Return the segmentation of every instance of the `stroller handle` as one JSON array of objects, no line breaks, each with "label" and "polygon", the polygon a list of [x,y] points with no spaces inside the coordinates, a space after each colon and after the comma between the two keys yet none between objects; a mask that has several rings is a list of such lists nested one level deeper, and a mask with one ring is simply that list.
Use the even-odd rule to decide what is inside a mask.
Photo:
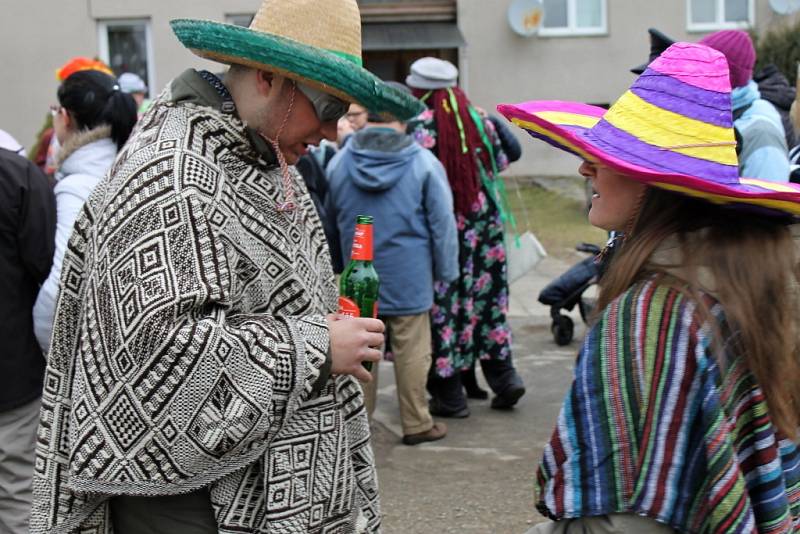
[{"label": "stroller handle", "polygon": [[600,253],[601,248],[594,244],[588,243],[582,243],[576,246],[576,250],[580,252],[588,253],[596,255]]}]

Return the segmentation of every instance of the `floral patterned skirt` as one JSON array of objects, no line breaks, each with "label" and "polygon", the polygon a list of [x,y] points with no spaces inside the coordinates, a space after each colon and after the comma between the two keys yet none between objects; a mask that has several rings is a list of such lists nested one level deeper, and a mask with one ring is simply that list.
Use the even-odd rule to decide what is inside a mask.
[{"label": "floral patterned skirt", "polygon": [[436,374],[445,379],[458,371],[470,368],[477,359],[489,359],[504,360],[511,356],[511,330],[507,321],[508,305],[508,289],[504,237],[504,226],[497,206],[484,190],[480,194],[469,216],[457,215],[457,223],[459,238],[459,254],[460,278],[450,283],[437,282],[435,286],[434,303],[431,313],[432,319],[433,354]]}]

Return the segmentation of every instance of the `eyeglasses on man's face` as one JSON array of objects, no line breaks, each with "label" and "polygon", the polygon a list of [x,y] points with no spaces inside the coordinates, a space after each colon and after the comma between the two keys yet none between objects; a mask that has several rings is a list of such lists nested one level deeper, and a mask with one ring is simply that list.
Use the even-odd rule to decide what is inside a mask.
[{"label": "eyeglasses on man's face", "polygon": [[337,121],[346,114],[350,104],[337,97],[313,87],[304,84],[298,83],[297,86],[300,90],[309,100],[314,108],[318,119],[324,123]]},{"label": "eyeglasses on man's face", "polygon": [[369,113],[365,110],[362,110],[358,111],[353,111],[347,112],[344,116],[347,120],[352,121],[350,122],[357,120],[361,117],[368,114]]}]

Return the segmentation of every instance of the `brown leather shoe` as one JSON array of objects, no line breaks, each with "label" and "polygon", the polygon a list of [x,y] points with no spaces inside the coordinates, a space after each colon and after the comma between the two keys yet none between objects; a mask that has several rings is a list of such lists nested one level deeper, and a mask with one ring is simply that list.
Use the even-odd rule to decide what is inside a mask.
[{"label": "brown leather shoe", "polygon": [[402,439],[403,444],[411,446],[426,442],[435,441],[444,438],[447,433],[447,426],[441,422],[434,422],[433,426],[429,431],[414,434],[404,435]]}]

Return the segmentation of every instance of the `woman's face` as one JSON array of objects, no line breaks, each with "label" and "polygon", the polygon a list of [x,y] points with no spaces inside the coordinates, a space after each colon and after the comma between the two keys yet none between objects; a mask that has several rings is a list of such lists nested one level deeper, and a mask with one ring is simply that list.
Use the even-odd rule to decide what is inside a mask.
[{"label": "woman's face", "polygon": [[580,174],[590,180],[594,193],[588,218],[590,223],[595,226],[608,231],[624,231],[626,226],[635,214],[647,186],[641,183],[602,165],[587,162],[583,162],[579,169]]},{"label": "woman's face", "polygon": [[51,106],[51,113],[53,117],[53,123],[54,133],[58,141],[62,146],[71,135],[73,130],[72,125],[72,121],[70,116],[66,109],[59,105],[57,106]]}]

